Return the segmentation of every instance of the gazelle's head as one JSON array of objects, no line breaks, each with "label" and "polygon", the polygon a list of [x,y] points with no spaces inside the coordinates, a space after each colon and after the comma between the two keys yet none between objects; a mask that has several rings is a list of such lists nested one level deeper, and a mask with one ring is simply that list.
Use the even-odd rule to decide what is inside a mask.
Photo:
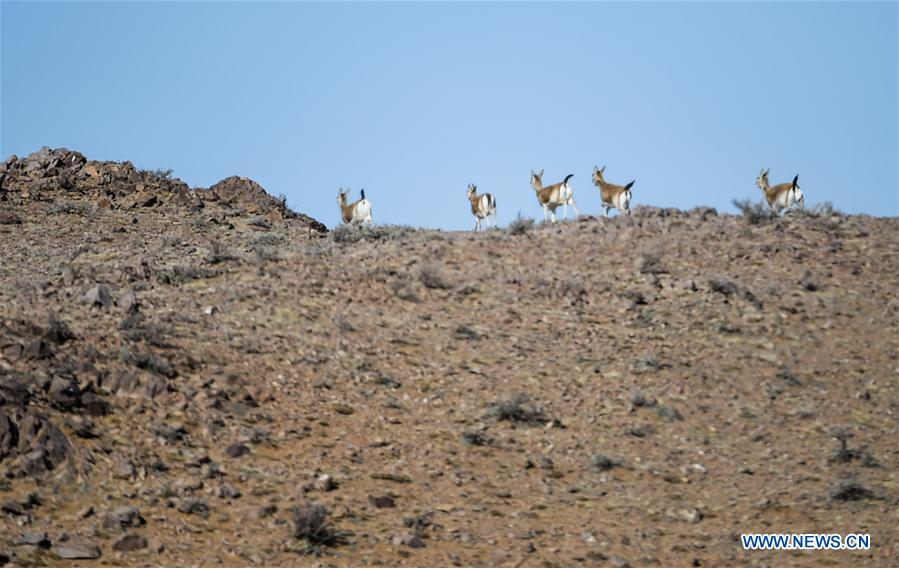
[{"label": "gazelle's head", "polygon": [[605,182],[603,175],[606,167],[605,164],[601,169],[595,166],[593,172],[593,183],[598,186],[601,183]]},{"label": "gazelle's head", "polygon": [[769,187],[768,176],[770,169],[766,169],[762,168],[758,176],[756,181],[756,185],[763,191]]},{"label": "gazelle's head", "polygon": [[343,188],[338,189],[337,203],[342,207],[346,206],[348,190],[344,190]]},{"label": "gazelle's head", "polygon": [[477,190],[477,186],[473,183],[469,183],[467,187],[467,195],[470,199],[474,197],[475,195]]},{"label": "gazelle's head", "polygon": [[531,178],[530,182],[532,186],[535,190],[542,188],[542,177],[544,170],[542,169],[538,172],[533,171],[535,170],[531,170]]}]

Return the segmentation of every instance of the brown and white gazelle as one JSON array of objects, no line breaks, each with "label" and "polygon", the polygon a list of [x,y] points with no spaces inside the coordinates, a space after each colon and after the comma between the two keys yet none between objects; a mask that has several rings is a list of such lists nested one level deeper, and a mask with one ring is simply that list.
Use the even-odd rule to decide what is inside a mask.
[{"label": "brown and white gazelle", "polygon": [[476,225],[474,229],[476,231],[480,229],[481,219],[489,220],[489,216],[493,215],[493,227],[496,228],[496,201],[493,195],[489,193],[485,193],[480,195],[476,195],[477,186],[470,183],[467,189],[467,194],[471,207],[472,214],[476,217]]},{"label": "brown and white gazelle", "polygon": [[630,216],[629,206],[632,196],[630,189],[634,184],[635,180],[623,186],[609,183],[605,181],[603,176],[606,166],[604,165],[602,169],[594,166],[593,175],[593,183],[599,188],[601,199],[601,204],[607,217],[610,209],[616,209],[620,212],[626,212]]},{"label": "brown and white gazelle", "polygon": [[371,207],[370,202],[366,199],[364,189],[361,190],[361,198],[353,203],[347,204],[347,196],[350,190],[339,189],[337,201],[340,206],[342,221],[347,224],[355,224],[372,223]]},{"label": "brown and white gazelle", "polygon": [[771,187],[768,180],[769,169],[762,169],[756,180],[756,184],[764,193],[767,202],[771,210],[777,213],[784,209],[796,204],[804,207],[804,196],[798,184],[798,174],[793,178],[792,182],[781,183]]},{"label": "brown and white gazelle", "polygon": [[574,174],[567,175],[562,182],[557,183],[547,187],[543,187],[542,182],[543,169],[538,173],[531,171],[531,184],[536,193],[538,200],[544,212],[544,222],[546,222],[548,212],[551,216],[552,222],[556,222],[555,210],[560,206],[564,206],[564,216],[567,220],[567,210],[569,203],[574,209],[575,219],[578,215],[578,211],[569,180]]}]

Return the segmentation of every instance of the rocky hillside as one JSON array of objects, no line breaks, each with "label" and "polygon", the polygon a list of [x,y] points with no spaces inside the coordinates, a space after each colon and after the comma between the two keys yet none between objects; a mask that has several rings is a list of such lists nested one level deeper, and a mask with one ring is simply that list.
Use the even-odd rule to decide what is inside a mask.
[{"label": "rocky hillside", "polygon": [[[247,178],[229,178],[208,189],[193,189],[165,172],[138,171],[129,163],[94,162],[71,150],[44,150],[0,165],[0,563],[41,565],[77,558],[127,565],[477,565],[722,566],[889,565],[897,556],[899,434],[899,221],[818,211],[781,218],[639,208],[634,215],[467,234],[394,227],[333,231],[285,206]],[[858,552],[745,552],[739,544],[740,532],[870,533],[872,549]]]}]

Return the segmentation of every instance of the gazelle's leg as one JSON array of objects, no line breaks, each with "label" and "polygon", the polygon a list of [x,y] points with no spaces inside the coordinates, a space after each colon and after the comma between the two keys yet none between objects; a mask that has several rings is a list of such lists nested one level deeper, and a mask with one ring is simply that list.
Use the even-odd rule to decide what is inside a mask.
[{"label": "gazelle's leg", "polygon": [[571,199],[571,203],[574,210],[575,220],[579,216],[579,212],[578,212],[576,203],[573,197]]},{"label": "gazelle's leg", "polygon": [[543,206],[544,218],[544,223],[546,223],[548,219],[547,218],[547,209],[548,209],[546,205]]},{"label": "gazelle's leg", "polygon": [[551,210],[551,215],[552,223],[555,224],[557,223],[557,219],[555,213],[555,209]]}]

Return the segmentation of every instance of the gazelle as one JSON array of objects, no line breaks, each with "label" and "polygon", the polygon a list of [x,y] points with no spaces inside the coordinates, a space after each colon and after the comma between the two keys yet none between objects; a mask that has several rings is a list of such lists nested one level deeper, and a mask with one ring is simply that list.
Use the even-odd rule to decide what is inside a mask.
[{"label": "gazelle", "polygon": [[567,220],[567,210],[569,203],[574,208],[575,218],[579,215],[571,187],[568,181],[574,174],[567,175],[562,182],[551,185],[547,187],[543,187],[542,182],[543,169],[538,173],[531,171],[531,184],[536,193],[538,200],[544,212],[544,222],[546,222],[548,212],[551,216],[552,222],[556,224],[555,210],[560,206],[564,206],[564,216]]},{"label": "gazelle", "polygon": [[612,184],[605,181],[603,176],[606,166],[604,165],[602,169],[594,166],[593,175],[593,183],[599,188],[601,199],[601,204],[607,217],[610,209],[616,209],[622,212],[626,212],[630,215],[629,205],[632,197],[630,189],[634,184],[635,180],[630,182],[624,186]]},{"label": "gazelle", "polygon": [[371,207],[370,202],[366,199],[364,189],[361,190],[361,199],[348,205],[347,200],[348,190],[339,189],[337,201],[341,211],[342,221],[347,224],[353,224],[372,223]]},{"label": "gazelle", "polygon": [[467,194],[471,207],[472,214],[476,217],[476,222],[475,231],[480,230],[481,219],[487,219],[489,222],[489,216],[493,215],[493,227],[496,228],[496,201],[493,195],[489,193],[485,193],[480,195],[476,195],[477,186],[470,182],[467,189]]},{"label": "gazelle", "polygon": [[798,184],[798,174],[793,178],[792,182],[781,183],[770,187],[768,179],[769,169],[762,169],[757,177],[756,184],[763,192],[770,209],[776,213],[797,203],[804,208],[804,196]]}]

